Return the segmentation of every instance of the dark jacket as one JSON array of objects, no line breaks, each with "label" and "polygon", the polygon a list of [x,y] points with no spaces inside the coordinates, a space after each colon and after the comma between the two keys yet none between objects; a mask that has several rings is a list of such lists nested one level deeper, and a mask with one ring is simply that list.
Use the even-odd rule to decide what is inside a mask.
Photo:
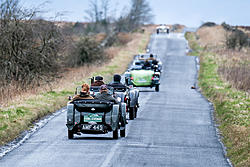
[{"label": "dark jacket", "polygon": [[73,97],[73,102],[74,100],[83,99],[95,99],[93,97],[88,94],[81,92],[81,94],[79,95],[75,95],[77,96]]},{"label": "dark jacket", "polygon": [[95,99],[107,101],[113,102],[117,104],[118,102],[118,100],[116,99],[111,95],[106,92],[102,92],[102,93],[96,95],[95,98]]},{"label": "dark jacket", "polygon": [[125,88],[126,90],[126,86],[123,84],[119,82],[115,81],[114,81],[107,86],[110,86],[115,88],[119,87],[120,88]]},{"label": "dark jacket", "polygon": [[95,81],[95,82],[90,85],[92,86],[100,86],[106,84],[102,81]]}]

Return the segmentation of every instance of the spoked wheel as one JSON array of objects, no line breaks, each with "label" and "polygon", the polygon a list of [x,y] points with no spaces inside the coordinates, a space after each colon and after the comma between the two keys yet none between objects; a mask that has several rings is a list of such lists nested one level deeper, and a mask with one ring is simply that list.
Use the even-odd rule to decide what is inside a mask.
[{"label": "spoked wheel", "polygon": [[159,92],[159,85],[156,85],[155,87],[155,91],[158,92]]},{"label": "spoked wheel", "polygon": [[113,130],[113,139],[118,139],[118,130],[117,128],[114,132]]},{"label": "spoked wheel", "polygon": [[129,111],[129,118],[130,120],[134,120],[135,114],[134,116],[135,110],[134,112],[134,107],[131,107]]},{"label": "spoked wheel", "polygon": [[73,131],[69,130],[68,131],[68,139],[73,139],[74,137]]}]

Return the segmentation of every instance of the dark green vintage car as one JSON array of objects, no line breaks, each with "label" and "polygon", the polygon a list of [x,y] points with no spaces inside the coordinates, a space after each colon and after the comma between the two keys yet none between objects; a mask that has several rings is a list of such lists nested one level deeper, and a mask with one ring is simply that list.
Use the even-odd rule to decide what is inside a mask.
[{"label": "dark green vintage car", "polygon": [[120,128],[120,135],[121,137],[125,137],[125,132],[126,124],[124,123],[120,124],[119,117],[119,104],[115,104],[112,102],[96,100],[88,99],[82,100],[84,99],[82,99],[71,102],[70,101],[67,105],[67,122],[66,126],[68,127],[68,138],[73,140],[74,134],[86,133],[84,134],[104,134],[109,132],[113,132],[113,138],[116,139],[118,138],[118,131]]},{"label": "dark green vintage car", "polygon": [[[126,128],[126,103],[115,104],[112,102],[100,100],[92,99],[79,99],[72,101],[68,102],[67,107],[67,121],[66,125],[68,129],[68,138],[73,140],[75,134],[80,135],[81,133],[90,134],[104,134],[109,132],[113,132],[113,138],[118,140],[118,132],[120,129],[120,136],[125,138]],[[76,89],[76,94],[79,93],[79,88]]]}]

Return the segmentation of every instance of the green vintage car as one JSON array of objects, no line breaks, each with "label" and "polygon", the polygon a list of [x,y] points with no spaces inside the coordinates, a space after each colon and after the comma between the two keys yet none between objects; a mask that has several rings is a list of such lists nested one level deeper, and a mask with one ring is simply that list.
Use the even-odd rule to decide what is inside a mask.
[{"label": "green vintage car", "polygon": [[134,69],[130,70],[125,73],[126,81],[128,85],[132,85],[136,87],[155,87],[155,91],[159,92],[160,78],[160,72],[155,71],[150,69]]}]

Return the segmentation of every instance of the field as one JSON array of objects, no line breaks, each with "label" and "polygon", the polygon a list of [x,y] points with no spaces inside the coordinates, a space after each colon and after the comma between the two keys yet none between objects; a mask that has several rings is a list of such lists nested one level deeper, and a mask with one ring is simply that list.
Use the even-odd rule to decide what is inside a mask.
[{"label": "field", "polygon": [[219,128],[222,134],[222,140],[227,149],[227,154],[234,166],[241,167],[245,167],[250,165],[249,145],[250,123],[249,117],[250,115],[250,95],[249,97],[250,89],[250,48],[244,48],[240,50],[235,50],[227,49],[224,44],[226,39],[227,33],[221,26],[216,26],[214,27],[204,27],[200,29],[195,33],[187,33],[186,36],[193,51],[190,55],[199,56],[200,61],[199,82],[199,86],[203,94],[214,104],[215,114],[215,121],[219,124]]}]

